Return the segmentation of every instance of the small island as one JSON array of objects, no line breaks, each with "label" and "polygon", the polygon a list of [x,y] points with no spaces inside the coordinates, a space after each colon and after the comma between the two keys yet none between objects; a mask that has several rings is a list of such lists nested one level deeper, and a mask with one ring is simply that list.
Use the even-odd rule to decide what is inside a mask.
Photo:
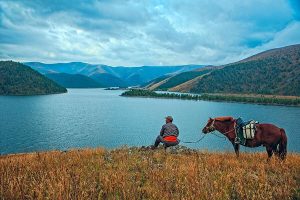
[{"label": "small island", "polygon": [[67,89],[61,86],[29,67],[23,64],[17,62],[9,61],[0,61],[0,95],[40,95],[51,94],[66,93]]},{"label": "small island", "polygon": [[136,97],[141,97],[160,98],[177,99],[188,100],[192,100],[217,101],[234,102],[251,103],[258,104],[277,105],[296,106],[300,106],[300,97],[291,97],[271,95],[247,95],[239,94],[241,95],[235,94],[196,94],[176,93],[172,93],[168,92],[164,93],[158,93],[154,91],[143,89],[131,89],[121,94],[121,96]]}]

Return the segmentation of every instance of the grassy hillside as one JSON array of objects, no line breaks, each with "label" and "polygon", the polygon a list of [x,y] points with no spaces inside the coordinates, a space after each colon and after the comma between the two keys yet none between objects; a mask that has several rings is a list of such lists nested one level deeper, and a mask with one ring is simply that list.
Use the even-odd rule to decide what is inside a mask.
[{"label": "grassy hillside", "polygon": [[255,94],[263,94],[286,95],[300,96],[300,44],[277,49],[276,49],[261,53],[236,63],[230,64],[221,69],[213,71],[208,75],[202,78],[191,88],[190,92],[197,93],[224,93]]},{"label": "grassy hillside", "polygon": [[217,68],[215,67],[207,66],[209,67],[202,67],[195,70],[184,72],[176,74],[170,74],[162,76],[151,81],[143,85],[142,86],[148,89],[153,90],[172,90],[172,88],[185,83],[191,80],[202,76],[203,75],[208,73]]},{"label": "grassy hillside", "polygon": [[161,76],[146,83],[140,86],[144,87],[149,87],[158,83],[162,81],[171,77],[173,76],[171,75],[165,75]]},{"label": "grassy hillside", "polygon": [[184,72],[174,76],[170,78],[164,83],[158,86],[157,89],[166,90],[170,88],[172,88],[178,85],[195,78],[207,73],[211,72],[213,70],[211,69],[205,69],[207,70],[196,71]]},{"label": "grassy hillside", "polygon": [[169,89],[168,91],[175,92],[180,92],[189,93],[190,91],[199,80],[204,76],[206,75],[201,75],[203,76],[199,76],[193,79],[187,81],[181,84],[175,86]]},{"label": "grassy hillside", "polygon": [[79,74],[75,74],[57,73],[52,73],[50,74],[45,74],[45,76],[62,86],[68,88],[98,88],[103,87],[103,86],[92,79],[86,76]]},{"label": "grassy hillside", "polygon": [[213,153],[184,149],[175,154],[167,153],[161,149],[153,151],[136,148],[123,148],[110,151],[103,149],[74,150],[66,152],[52,152],[5,156],[0,156],[0,196],[4,199],[131,199],[204,199],[254,199],[258,200],[275,199],[300,199],[300,154],[288,154],[286,161],[282,163],[274,157],[270,163],[266,163],[266,153],[242,153],[238,160],[233,153]]},{"label": "grassy hillside", "polygon": [[68,91],[65,88],[61,86],[49,79],[29,67],[17,62],[9,61],[0,61],[0,95],[35,95],[48,94],[63,93]]}]

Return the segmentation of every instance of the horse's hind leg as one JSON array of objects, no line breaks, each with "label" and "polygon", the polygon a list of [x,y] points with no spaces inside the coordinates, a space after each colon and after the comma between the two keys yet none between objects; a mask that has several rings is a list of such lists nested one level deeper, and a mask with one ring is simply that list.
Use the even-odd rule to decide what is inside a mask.
[{"label": "horse's hind leg", "polygon": [[275,156],[279,157],[279,145],[275,145],[273,148],[273,153],[274,151]]},{"label": "horse's hind leg", "polygon": [[268,158],[267,161],[271,161],[270,160],[273,154],[273,148],[270,146],[266,146],[266,150],[268,154]]},{"label": "horse's hind leg", "polygon": [[279,157],[280,155],[279,148],[279,144],[278,144],[274,146],[273,147],[273,151],[275,155],[275,156]]}]

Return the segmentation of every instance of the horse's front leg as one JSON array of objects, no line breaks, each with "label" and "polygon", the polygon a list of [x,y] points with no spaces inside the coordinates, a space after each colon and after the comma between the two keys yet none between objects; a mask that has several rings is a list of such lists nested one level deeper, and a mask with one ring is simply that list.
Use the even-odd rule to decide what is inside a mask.
[{"label": "horse's front leg", "polygon": [[240,144],[239,144],[232,142],[235,152],[237,157],[239,157],[239,154]]},{"label": "horse's front leg", "polygon": [[268,161],[269,162],[273,154],[273,148],[270,146],[266,146],[266,150],[268,154],[267,162]]}]

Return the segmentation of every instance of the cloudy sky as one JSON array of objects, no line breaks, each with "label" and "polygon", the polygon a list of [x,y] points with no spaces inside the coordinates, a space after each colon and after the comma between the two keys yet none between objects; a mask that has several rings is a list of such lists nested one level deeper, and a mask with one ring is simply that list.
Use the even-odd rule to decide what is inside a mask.
[{"label": "cloudy sky", "polygon": [[33,61],[38,61],[50,63],[59,62],[79,61],[117,66],[164,65],[195,64],[225,64],[268,49],[300,43],[300,0],[185,0],[74,0],[0,0],[0,60]]}]

